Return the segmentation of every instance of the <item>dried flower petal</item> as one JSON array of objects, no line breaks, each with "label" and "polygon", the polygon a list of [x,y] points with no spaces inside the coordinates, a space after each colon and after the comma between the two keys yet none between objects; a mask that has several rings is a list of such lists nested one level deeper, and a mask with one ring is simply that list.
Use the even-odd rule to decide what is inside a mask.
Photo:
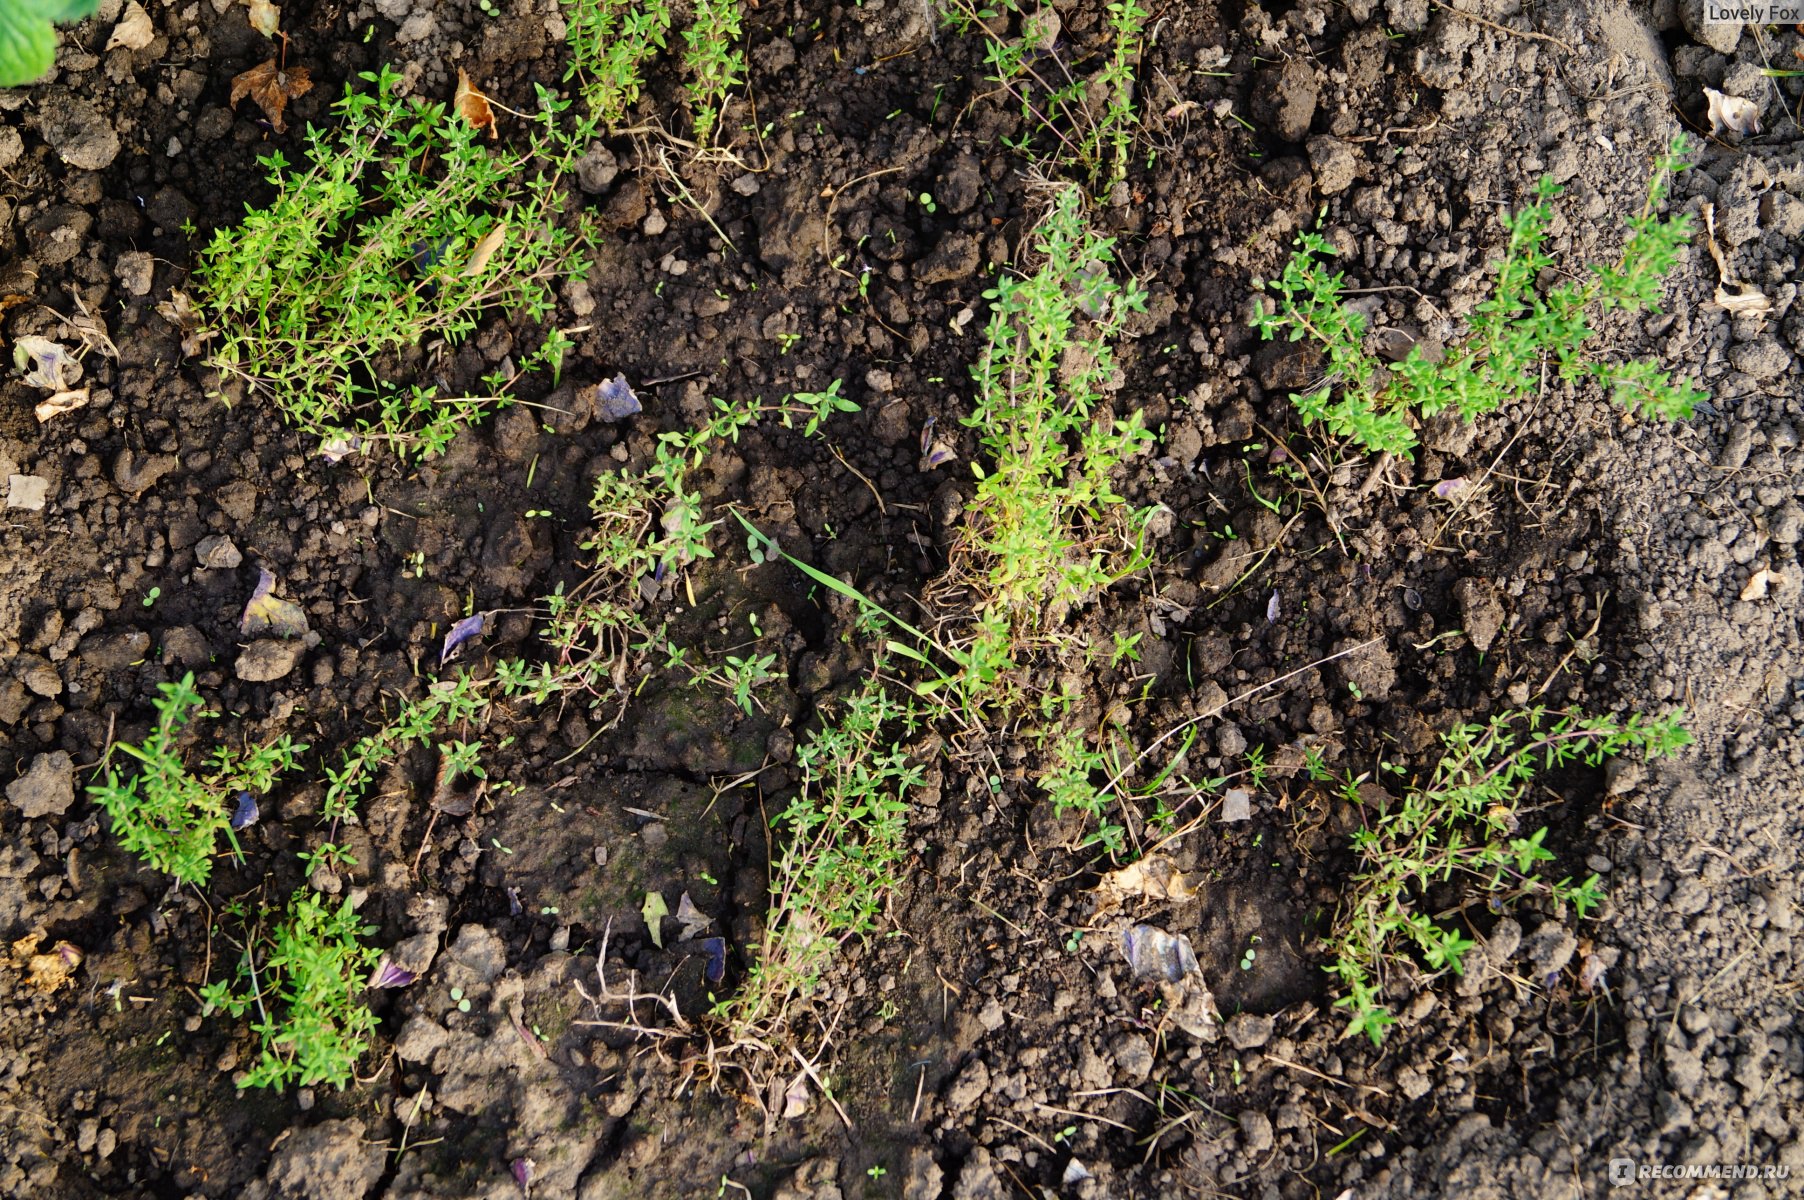
[{"label": "dried flower petal", "polygon": [[31,369],[24,379],[27,384],[52,392],[61,392],[77,381],[82,376],[82,368],[67,349],[58,343],[42,337],[28,335],[18,338],[15,343],[14,356],[15,365],[23,371],[30,365]]},{"label": "dried flower petal", "polygon": [[484,632],[486,614],[479,613],[459,620],[452,625],[444,640],[441,653],[441,667],[447,662],[455,650],[463,643],[479,636]]},{"label": "dried flower petal", "polygon": [[378,962],[367,985],[369,989],[391,989],[405,987],[416,981],[417,975],[396,965],[385,952]]},{"label": "dried flower petal", "polygon": [[505,240],[507,232],[507,221],[500,221],[477,242],[462,273],[466,277],[473,277],[481,274],[487,267],[492,257]]},{"label": "dried flower petal", "polygon": [[707,957],[704,972],[707,983],[718,985],[724,980],[726,964],[726,940],[722,937],[716,936],[702,939],[698,943]]},{"label": "dried flower petal", "polygon": [[248,791],[240,791],[234,812],[230,820],[230,826],[233,831],[240,831],[258,823],[260,816],[260,809],[256,798]]},{"label": "dried flower petal", "polygon": [[613,379],[594,385],[591,394],[594,412],[598,419],[607,422],[616,422],[643,412],[641,403],[623,374],[617,374]]},{"label": "dried flower petal", "polygon": [[275,577],[267,568],[260,567],[260,577],[241,619],[241,634],[250,635],[267,632],[283,638],[302,637],[307,631],[307,623],[304,613],[297,605],[273,596]]},{"label": "dried flower petal", "polygon": [[248,94],[268,117],[275,132],[282,133],[287,130],[282,116],[289,101],[306,93],[313,87],[309,69],[304,67],[279,68],[275,57],[234,77],[228,100],[233,107]]},{"label": "dried flower petal", "polygon": [[134,51],[146,48],[155,37],[154,24],[144,8],[137,0],[131,0],[113,31],[105,47],[107,52],[122,47]]},{"label": "dried flower petal", "polygon": [[249,22],[252,28],[267,38],[276,38],[280,25],[280,8],[266,0],[247,0],[249,11]]},{"label": "dried flower petal", "polygon": [[85,407],[90,401],[90,389],[82,388],[56,393],[34,406],[34,413],[41,424],[55,416]]},{"label": "dried flower petal", "polygon": [[1452,477],[1441,481],[1434,485],[1433,492],[1436,497],[1443,499],[1451,499],[1468,486],[1468,480],[1464,477]]},{"label": "dried flower petal", "polygon": [[1281,615],[1281,604],[1279,591],[1275,589],[1268,600],[1266,608],[1266,618],[1268,625],[1275,624]]}]

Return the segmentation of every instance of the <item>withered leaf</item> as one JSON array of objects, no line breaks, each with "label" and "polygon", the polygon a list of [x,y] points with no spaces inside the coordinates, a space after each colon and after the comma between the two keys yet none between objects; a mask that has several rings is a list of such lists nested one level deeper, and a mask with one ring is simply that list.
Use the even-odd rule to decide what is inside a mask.
[{"label": "withered leaf", "polygon": [[234,106],[248,94],[265,113],[277,133],[286,131],[283,114],[288,102],[308,92],[313,85],[306,67],[279,68],[275,57],[234,77],[229,102]]},{"label": "withered leaf", "polygon": [[493,112],[488,97],[472,83],[464,69],[460,67],[458,71],[458,84],[454,97],[454,110],[474,127],[480,130],[487,130],[491,138],[498,136]]},{"label": "withered leaf", "polygon": [[34,412],[38,421],[43,423],[58,415],[84,407],[90,402],[90,388],[84,388],[60,391],[34,406]]},{"label": "withered leaf", "polygon": [[249,11],[249,22],[251,26],[266,37],[273,38],[277,35],[280,24],[280,8],[267,0],[247,0]]},{"label": "withered leaf", "polygon": [[507,230],[507,223],[501,220],[483,237],[476,244],[462,273],[466,277],[474,277],[480,275],[486,268],[497,249],[503,244]]},{"label": "withered leaf", "polygon": [[146,48],[155,37],[155,29],[151,18],[138,0],[131,0],[105,46],[108,53],[119,46],[134,51]]}]

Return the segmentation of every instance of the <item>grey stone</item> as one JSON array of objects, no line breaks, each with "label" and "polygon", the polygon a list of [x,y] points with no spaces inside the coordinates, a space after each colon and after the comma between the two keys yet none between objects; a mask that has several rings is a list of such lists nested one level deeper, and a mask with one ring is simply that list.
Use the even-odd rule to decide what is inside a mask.
[{"label": "grey stone", "polygon": [[68,165],[85,170],[102,170],[112,163],[122,147],[111,124],[93,104],[70,95],[45,96],[39,119],[40,131],[46,142]]},{"label": "grey stone", "polygon": [[1454,598],[1461,611],[1462,626],[1473,648],[1482,653],[1489,650],[1502,626],[1505,614],[1502,605],[1490,587],[1478,580],[1467,578],[1456,583],[1453,590]]},{"label": "grey stone", "polygon": [[1308,140],[1306,147],[1318,190],[1324,195],[1332,195],[1346,190],[1356,180],[1358,168],[1358,155],[1350,144],[1332,136],[1318,136]]},{"label": "grey stone", "polygon": [[48,495],[49,481],[41,475],[8,475],[6,507],[39,512],[45,507]]},{"label": "grey stone", "polygon": [[24,776],[9,784],[6,789],[7,798],[18,808],[27,820],[64,814],[74,802],[73,765],[70,755],[61,750],[37,756]]},{"label": "grey stone", "polygon": [[1739,42],[1743,27],[1742,22],[1708,22],[1704,20],[1706,0],[1680,0],[1679,7],[1681,22],[1688,33],[1698,42],[1720,53],[1729,54],[1734,52]]},{"label": "grey stone", "polygon": [[283,678],[290,674],[298,663],[305,647],[300,643],[275,639],[263,639],[252,643],[241,653],[235,665],[235,673],[239,679],[248,682],[269,682]]},{"label": "grey stone", "polygon": [[242,554],[230,537],[216,534],[201,539],[196,548],[196,559],[199,566],[208,569],[233,569],[242,564]]},{"label": "grey stone", "polygon": [[151,291],[154,273],[154,258],[146,251],[129,251],[120,255],[115,265],[115,274],[128,294],[142,297]]},{"label": "grey stone", "polygon": [[1234,1049],[1245,1051],[1258,1048],[1267,1044],[1273,1035],[1275,1023],[1271,1016],[1246,1013],[1237,1013],[1227,1019],[1223,1032]]}]

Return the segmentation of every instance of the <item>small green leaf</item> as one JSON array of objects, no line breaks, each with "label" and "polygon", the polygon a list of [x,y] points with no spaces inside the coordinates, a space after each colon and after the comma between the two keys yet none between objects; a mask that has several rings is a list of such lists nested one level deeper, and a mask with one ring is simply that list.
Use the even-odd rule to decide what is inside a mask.
[{"label": "small green leaf", "polygon": [[660,892],[652,891],[647,893],[641,910],[654,946],[663,949],[661,920],[669,914],[669,909]]}]

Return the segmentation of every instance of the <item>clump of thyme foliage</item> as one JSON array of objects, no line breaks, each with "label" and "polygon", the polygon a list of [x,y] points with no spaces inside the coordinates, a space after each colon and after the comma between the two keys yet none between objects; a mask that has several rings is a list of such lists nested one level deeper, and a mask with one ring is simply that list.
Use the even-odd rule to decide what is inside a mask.
[{"label": "clump of thyme foliage", "polygon": [[[217,231],[201,255],[196,276],[204,308],[220,339],[209,364],[270,396],[290,422],[328,443],[360,434],[427,457],[442,451],[461,424],[505,402],[506,380],[491,379],[489,396],[450,396],[417,381],[420,370],[402,359],[431,340],[457,345],[494,309],[543,324],[555,313],[554,283],[585,275],[584,234],[558,220],[565,204],[563,180],[587,136],[559,126],[568,103],[539,87],[540,108],[524,148],[490,148],[477,128],[443,104],[399,96],[400,75],[386,67],[360,76],[374,91],[347,90],[334,107],[335,127],[307,129],[307,163],[294,166],[278,151],[261,159],[276,196],[235,226]],[[559,367],[568,341],[552,329],[543,348],[521,365]]]},{"label": "clump of thyme foliage", "polygon": [[1544,364],[1552,363],[1561,381],[1595,380],[1607,388],[1615,402],[1648,417],[1683,420],[1705,394],[1683,380],[1675,380],[1650,361],[1609,362],[1590,356],[1586,345],[1595,336],[1587,317],[1594,309],[1636,312],[1658,306],[1662,279],[1673,269],[1692,232],[1689,215],[1658,216],[1674,173],[1686,168],[1687,142],[1681,136],[1657,162],[1642,211],[1627,220],[1629,234],[1618,262],[1591,266],[1585,276],[1539,292],[1536,280],[1555,262],[1544,248],[1558,186],[1544,177],[1537,186],[1534,201],[1504,219],[1509,238],[1492,296],[1476,309],[1465,339],[1441,362],[1431,362],[1416,346],[1402,363],[1387,364],[1365,349],[1366,318],[1345,304],[1342,273],[1330,272],[1321,259],[1337,253],[1324,236],[1306,231],[1297,237],[1298,248],[1279,278],[1262,284],[1277,300],[1253,322],[1265,338],[1310,339],[1326,353],[1323,385],[1290,398],[1306,424],[1321,424],[1332,436],[1349,438],[1371,451],[1407,455],[1417,443],[1418,422],[1450,409],[1469,421],[1537,388]]},{"label": "clump of thyme foliage", "polygon": [[770,899],[765,930],[744,984],[733,996],[716,1004],[713,1016],[728,1023],[738,1042],[786,1025],[791,1005],[812,995],[822,973],[840,944],[872,934],[890,897],[899,886],[907,853],[907,794],[924,782],[924,768],[911,758],[905,744],[921,723],[921,711],[907,693],[888,684],[881,659],[870,671],[860,689],[807,738],[795,754],[801,777],[797,793],[771,823]]},{"label": "clump of thyme foliage", "polygon": [[237,792],[246,791],[259,796],[268,791],[278,777],[295,765],[295,756],[309,748],[285,734],[269,744],[239,752],[220,745],[211,752],[209,773],[198,777],[188,772],[180,748],[181,739],[203,703],[191,671],[175,682],[158,685],[155,726],[141,744],[117,743],[112,748],[138,761],[139,770],[123,779],[109,764],[104,782],[88,787],[88,792],[109,815],[114,835],[123,847],[154,869],[168,873],[184,884],[206,885],[220,836],[232,837],[229,815]]},{"label": "clump of thyme foliage", "polygon": [[1085,221],[1077,188],[1061,188],[1038,231],[1039,268],[1027,275],[1004,274],[985,296],[992,303],[985,344],[972,371],[976,392],[973,413],[962,422],[976,430],[988,464],[972,464],[978,484],[956,552],[959,574],[968,580],[976,598],[968,690],[981,694],[990,677],[1015,665],[1017,653],[1103,589],[1146,563],[1144,511],[1130,511],[1110,480],[1114,470],[1153,441],[1138,412],[1119,420],[1100,405],[1114,366],[1113,344],[1131,313],[1144,310],[1144,293],[1132,279],[1120,284],[1110,275],[1113,240],[1099,235]]},{"label": "clump of thyme foliage", "polygon": [[265,937],[253,936],[243,948],[234,979],[216,981],[200,989],[205,1013],[221,1010],[235,1019],[254,1012],[257,1016],[251,1027],[262,1045],[257,1060],[239,1081],[240,1088],[326,1085],[341,1089],[353,1078],[357,1061],[368,1048],[378,1020],[360,997],[379,952],[360,940],[376,931],[361,921],[348,898],[335,905],[304,888],[292,895],[287,913]]},{"label": "clump of thyme foliage", "polygon": [[666,46],[673,19],[672,8],[662,0],[563,0],[567,24],[567,41],[571,51],[571,62],[564,81],[576,80],[592,115],[607,129],[621,126],[642,92],[645,68]]},{"label": "clump of thyme foliage", "polygon": [[743,10],[741,0],[695,0],[695,19],[683,35],[685,43],[684,63],[692,78],[686,88],[692,107],[693,139],[698,145],[706,145],[714,135],[729,92],[744,79],[746,71],[745,53],[741,41]]},{"label": "clump of thyme foliage", "polygon": [[[1378,1045],[1395,1019],[1380,1001],[1386,967],[1413,951],[1432,973],[1463,973],[1463,956],[1477,944],[1458,929],[1440,924],[1419,908],[1431,886],[1459,878],[1496,908],[1533,895],[1551,896],[1585,918],[1602,902],[1603,889],[1596,873],[1576,884],[1569,876],[1551,884],[1539,874],[1539,865],[1555,857],[1545,846],[1546,827],[1523,834],[1518,817],[1524,793],[1539,773],[1579,762],[1595,767],[1610,758],[1637,749],[1649,760],[1672,754],[1691,742],[1678,711],[1657,718],[1592,716],[1535,707],[1500,714],[1487,722],[1462,724],[1443,735],[1443,755],[1426,785],[1409,789],[1398,804],[1353,836],[1360,865],[1328,946],[1335,960],[1326,968],[1346,991],[1334,1004],[1349,1013],[1346,1035],[1365,1034]],[[1307,758],[1308,772],[1320,782],[1331,778],[1316,756]],[[1358,780],[1345,780],[1340,787],[1350,802],[1359,804]]]}]

